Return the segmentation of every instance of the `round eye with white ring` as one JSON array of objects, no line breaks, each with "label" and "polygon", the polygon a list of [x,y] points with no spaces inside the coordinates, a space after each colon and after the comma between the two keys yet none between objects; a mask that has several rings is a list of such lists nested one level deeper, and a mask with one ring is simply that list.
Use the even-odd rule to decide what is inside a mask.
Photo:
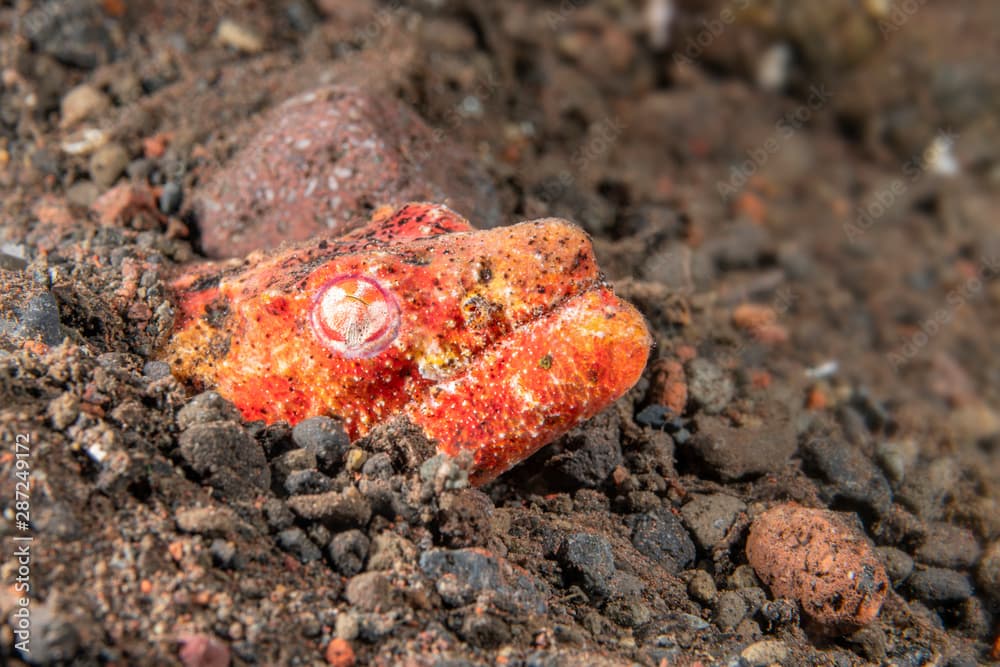
[{"label": "round eye with white ring", "polygon": [[367,277],[352,274],[335,277],[328,282],[315,294],[310,318],[313,332],[326,347],[346,358],[368,358],[376,355],[388,347],[398,335],[400,322],[400,312],[395,297],[377,282]]}]

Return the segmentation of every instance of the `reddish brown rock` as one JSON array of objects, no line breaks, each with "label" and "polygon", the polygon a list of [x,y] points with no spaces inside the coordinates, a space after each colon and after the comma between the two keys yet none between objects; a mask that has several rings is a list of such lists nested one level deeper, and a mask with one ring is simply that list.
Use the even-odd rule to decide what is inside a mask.
[{"label": "reddish brown rock", "polygon": [[679,361],[672,359],[660,359],[653,363],[652,372],[652,380],[649,395],[650,401],[667,408],[676,416],[683,414],[688,398],[688,391],[685,372],[683,366]]},{"label": "reddish brown rock", "polygon": [[493,184],[474,159],[427,126],[416,113],[394,98],[369,94],[357,89],[337,86],[314,90],[291,99],[268,112],[259,123],[254,123],[242,148],[193,193],[193,207],[200,225],[202,249],[210,257],[242,256],[255,249],[271,249],[286,241],[299,241],[324,236],[336,236],[366,223],[372,211],[382,206],[424,200],[447,205],[467,213],[477,227],[493,227],[500,223],[499,205]]},{"label": "reddish brown rock", "polygon": [[849,520],[842,515],[826,510],[805,508],[793,503],[787,503],[770,509],[757,517],[751,526],[746,548],[748,560],[758,575],[770,588],[775,597],[793,598],[799,601],[806,615],[823,630],[831,633],[846,632],[868,624],[876,618],[889,588],[889,582],[885,570],[872,545]]}]

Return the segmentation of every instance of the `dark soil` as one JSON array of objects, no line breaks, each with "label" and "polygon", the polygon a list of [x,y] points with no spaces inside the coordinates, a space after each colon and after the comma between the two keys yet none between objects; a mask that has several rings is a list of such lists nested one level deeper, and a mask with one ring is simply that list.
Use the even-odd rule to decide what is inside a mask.
[{"label": "dark soil", "polygon": [[[0,3],[0,411],[4,554],[0,663],[28,664],[729,665],[976,665],[1000,659],[1000,279],[1000,41],[1000,5],[990,0],[859,2],[655,0],[529,2],[324,0],[224,1],[10,0]],[[297,426],[243,423],[234,408],[211,393],[193,397],[156,357],[174,319],[166,283],[182,266],[205,257],[193,195],[241,146],[248,123],[300,92],[335,82],[412,106],[443,141],[474,157],[491,180],[504,223],[560,215],[587,228],[615,290],[643,310],[657,339],[645,378],[619,402],[483,489],[466,488],[463,461],[425,460],[434,447],[404,421],[389,424],[350,444],[331,419]],[[763,509],[785,500],[850,513],[877,547],[893,586],[877,622],[849,634],[818,631],[791,599],[775,599],[746,563],[746,530]],[[19,546],[30,535],[30,654],[19,651]],[[121,207],[90,206],[116,182],[135,186]],[[30,510],[16,503],[17,481],[30,470]]]}]

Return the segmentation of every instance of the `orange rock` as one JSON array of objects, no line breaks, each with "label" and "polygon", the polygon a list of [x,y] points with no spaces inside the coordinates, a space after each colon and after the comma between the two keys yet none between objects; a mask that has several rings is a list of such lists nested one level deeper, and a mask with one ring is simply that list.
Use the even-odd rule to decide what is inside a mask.
[{"label": "orange rock", "polygon": [[669,409],[676,415],[681,415],[685,409],[688,395],[685,372],[682,363],[672,359],[660,359],[653,363],[652,372],[652,380],[650,389],[649,400]]},{"label": "orange rock", "polygon": [[751,526],[746,547],[748,561],[758,575],[770,588],[773,596],[797,599],[804,612],[820,629],[832,634],[847,632],[872,622],[878,615],[889,588],[889,581],[884,568],[872,545],[853,523],[843,515],[827,510],[805,508],[792,502],[771,508],[757,517]]},{"label": "orange rock", "polygon": [[210,635],[204,634],[188,634],[179,636],[178,640],[182,645],[178,655],[181,662],[185,667],[228,667],[231,663],[230,648]]},{"label": "orange rock", "polygon": [[766,206],[761,198],[752,192],[746,191],[739,195],[736,201],[735,207],[737,213],[746,217],[756,224],[763,224],[766,217]]},{"label": "orange rock", "polygon": [[[123,183],[110,189],[91,204],[91,211],[95,214],[102,225],[113,226],[132,226],[138,228],[147,229],[160,224],[166,219],[159,213],[153,192],[148,187]],[[138,216],[142,216],[145,221],[136,224],[134,220]]]},{"label": "orange rock", "polygon": [[809,410],[818,411],[825,409],[829,404],[829,398],[826,392],[819,386],[815,386],[810,389],[807,397],[806,406]]},{"label": "orange rock", "polygon": [[327,646],[325,653],[325,658],[328,664],[338,667],[353,667],[356,660],[355,654],[351,645],[348,641],[340,638],[333,638]]},{"label": "orange rock", "polygon": [[755,369],[750,372],[750,378],[752,386],[759,389],[767,389],[772,384],[773,378],[771,374],[767,371],[762,369]]},{"label": "orange rock", "polygon": [[685,363],[697,357],[697,351],[692,345],[683,344],[676,347],[675,354],[680,362]]},{"label": "orange rock", "polygon": [[173,134],[168,132],[166,133],[160,133],[143,139],[143,152],[145,157],[153,159],[162,157],[166,151],[167,146],[171,141]]},{"label": "orange rock", "polygon": [[771,307],[759,304],[749,303],[743,303],[736,307],[732,314],[732,322],[736,327],[744,330],[753,331],[761,327],[775,323],[777,320],[777,315]]},{"label": "orange rock", "polygon": [[51,224],[60,227],[66,227],[74,225],[75,219],[66,202],[52,196],[46,195],[41,198],[32,208],[32,213],[39,222],[45,224]]},{"label": "orange rock", "polygon": [[738,306],[733,310],[732,321],[737,328],[747,331],[756,339],[765,343],[782,343],[788,340],[787,330],[777,322],[778,315],[773,308],[760,304],[746,303]]}]

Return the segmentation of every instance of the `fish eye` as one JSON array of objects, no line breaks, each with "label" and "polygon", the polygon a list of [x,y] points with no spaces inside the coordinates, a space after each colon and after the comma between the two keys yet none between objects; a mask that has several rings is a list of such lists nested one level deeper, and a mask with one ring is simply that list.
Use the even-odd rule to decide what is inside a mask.
[{"label": "fish eye", "polygon": [[392,294],[375,280],[360,275],[348,274],[335,277],[323,285],[317,292],[313,300],[310,320],[313,332],[325,347],[346,358],[369,358],[386,349],[398,335],[400,323],[400,312],[398,304]]}]

